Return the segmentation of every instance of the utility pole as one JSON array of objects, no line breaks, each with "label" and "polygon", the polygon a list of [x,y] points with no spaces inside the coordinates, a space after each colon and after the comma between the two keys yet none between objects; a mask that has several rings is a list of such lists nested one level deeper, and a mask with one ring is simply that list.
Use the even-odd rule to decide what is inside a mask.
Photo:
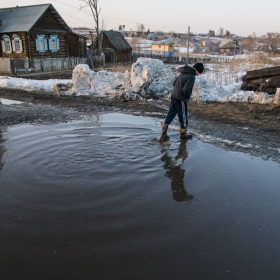
[{"label": "utility pole", "polygon": [[236,51],[236,47],[237,41],[234,41],[234,58],[235,60]]},{"label": "utility pole", "polygon": [[187,65],[189,62],[189,50],[190,36],[190,26],[188,26],[188,37],[187,52]]}]

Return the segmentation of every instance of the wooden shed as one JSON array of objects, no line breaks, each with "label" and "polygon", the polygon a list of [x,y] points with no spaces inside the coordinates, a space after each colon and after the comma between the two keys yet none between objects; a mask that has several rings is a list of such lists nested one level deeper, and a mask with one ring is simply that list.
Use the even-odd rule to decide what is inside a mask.
[{"label": "wooden shed", "polygon": [[220,53],[233,54],[239,52],[240,48],[240,47],[233,42],[232,41],[228,41],[226,42],[222,42],[220,46]]},{"label": "wooden shed", "polygon": [[[125,62],[131,62],[132,58],[132,48],[121,33],[117,31],[109,30],[111,31],[102,31],[100,35],[102,39],[102,48],[104,51],[106,59],[106,62],[110,62],[112,61],[120,63]],[[93,42],[89,47],[94,49],[97,50],[97,40],[96,38]],[[113,59],[111,54],[107,59],[107,52],[108,54],[110,49],[114,53],[114,57]],[[110,59],[110,61],[107,60]]]},{"label": "wooden shed", "polygon": [[26,58],[30,59],[37,58],[55,58],[82,57],[86,57],[86,37],[73,33],[70,27],[65,22],[59,14],[51,4],[44,4],[42,5],[27,6],[6,8],[0,9],[0,36],[1,40],[0,51],[0,57],[7,58]]}]

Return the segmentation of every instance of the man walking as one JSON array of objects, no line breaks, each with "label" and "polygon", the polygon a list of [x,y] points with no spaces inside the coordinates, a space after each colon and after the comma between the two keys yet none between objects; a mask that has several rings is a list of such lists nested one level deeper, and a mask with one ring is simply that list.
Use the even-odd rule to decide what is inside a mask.
[{"label": "man walking", "polygon": [[187,132],[188,121],[187,114],[187,101],[190,99],[195,80],[195,76],[197,76],[203,73],[204,67],[202,63],[195,63],[192,67],[185,65],[181,70],[181,72],[174,82],[174,88],[171,94],[171,99],[170,103],[169,110],[165,119],[164,123],[162,123],[162,134],[157,138],[160,142],[169,138],[167,134],[168,127],[178,113],[180,125],[180,135],[181,139],[192,139],[192,135],[188,135]]}]

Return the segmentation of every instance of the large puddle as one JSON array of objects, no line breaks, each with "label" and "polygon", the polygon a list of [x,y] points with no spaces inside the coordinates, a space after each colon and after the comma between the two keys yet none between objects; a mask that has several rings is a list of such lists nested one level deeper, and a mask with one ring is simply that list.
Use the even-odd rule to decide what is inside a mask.
[{"label": "large puddle", "polygon": [[20,126],[11,128],[1,136],[7,140],[2,144],[5,151],[2,158],[2,170],[0,170],[1,237],[0,269],[4,279],[164,279],[278,279],[280,272],[280,221],[279,217],[280,199],[280,169],[279,164],[240,153],[229,152],[195,139],[187,142],[179,140],[178,131],[170,131],[170,143],[161,144],[155,141],[160,131],[159,123],[156,119],[119,114],[103,114],[86,121],[46,126]]}]

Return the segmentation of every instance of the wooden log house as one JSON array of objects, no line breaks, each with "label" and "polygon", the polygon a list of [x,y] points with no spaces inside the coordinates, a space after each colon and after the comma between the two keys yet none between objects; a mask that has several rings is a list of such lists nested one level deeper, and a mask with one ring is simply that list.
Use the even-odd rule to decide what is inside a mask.
[{"label": "wooden log house", "polygon": [[0,47],[0,57],[7,58],[26,58],[30,59],[39,58],[58,58],[81,57],[86,57],[87,54],[86,37],[73,33],[70,27],[65,22],[59,14],[51,4],[45,4],[41,5],[27,6],[6,8],[0,9],[0,38],[1,42]]},{"label": "wooden log house", "polygon": [[[115,62],[120,63],[127,62],[131,62],[132,58],[132,48],[121,33],[117,31],[109,30],[111,31],[102,31],[100,35],[102,39],[102,48],[104,55],[105,53],[106,62]],[[90,48],[97,50],[97,37],[89,47]],[[114,55],[113,59],[112,57],[112,52]]]}]

